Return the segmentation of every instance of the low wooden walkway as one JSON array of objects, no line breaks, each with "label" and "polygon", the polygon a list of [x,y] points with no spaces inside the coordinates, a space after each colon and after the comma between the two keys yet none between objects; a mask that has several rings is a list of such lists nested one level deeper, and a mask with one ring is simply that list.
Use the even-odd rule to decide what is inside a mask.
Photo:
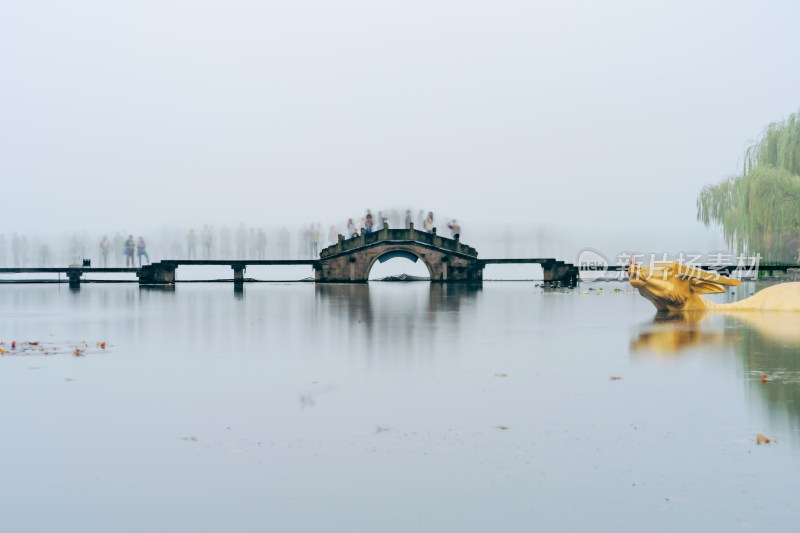
[{"label": "low wooden walkway", "polygon": [[[65,274],[71,286],[78,287],[84,274],[123,273],[134,273],[141,284],[169,284],[175,282],[174,273],[178,266],[229,266],[233,271],[233,283],[241,283],[245,282],[244,273],[248,266],[312,266],[315,270],[320,268],[321,259],[292,259],[288,260],[268,259],[222,259],[212,260],[190,259],[170,259],[139,267],[87,267],[74,265],[62,267],[0,267],[0,274]],[[573,286],[579,282],[581,272],[592,273],[621,272],[628,268],[624,265],[609,265],[603,270],[580,270],[576,265],[551,258],[490,258],[476,260],[481,269],[490,264],[540,264],[545,272],[545,282],[551,281],[566,286]],[[791,263],[760,263],[757,268],[758,276],[773,276],[776,272],[789,273],[798,269],[800,265]],[[703,269],[729,275],[738,269],[735,265],[698,265]],[[51,282],[54,280],[34,279],[1,279],[3,283],[24,282]]]}]

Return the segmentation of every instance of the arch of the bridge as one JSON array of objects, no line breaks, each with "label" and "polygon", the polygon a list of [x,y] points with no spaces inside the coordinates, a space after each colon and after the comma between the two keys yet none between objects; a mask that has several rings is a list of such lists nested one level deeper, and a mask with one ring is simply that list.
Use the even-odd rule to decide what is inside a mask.
[{"label": "arch of the bridge", "polygon": [[434,277],[432,268],[426,258],[409,250],[407,246],[397,245],[389,245],[383,250],[381,254],[373,258],[369,263],[366,269],[366,278],[368,279],[370,273],[376,262],[380,262],[382,263],[393,258],[400,257],[408,259],[414,262],[420,259],[425,266],[431,279]]}]

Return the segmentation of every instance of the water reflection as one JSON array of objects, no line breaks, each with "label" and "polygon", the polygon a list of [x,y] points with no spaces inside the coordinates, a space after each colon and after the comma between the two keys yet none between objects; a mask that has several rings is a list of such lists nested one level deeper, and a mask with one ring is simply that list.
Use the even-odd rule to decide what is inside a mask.
[{"label": "water reflection", "polygon": [[772,422],[781,424],[788,428],[797,427],[800,423],[800,312],[741,312],[658,314],[651,322],[634,328],[634,337],[630,345],[630,352],[639,356],[671,356],[691,353],[699,357],[717,354],[736,355],[741,362],[743,379],[751,396],[760,399],[754,406],[763,409]]},{"label": "water reflection", "polygon": [[[33,529],[53,531],[87,507],[107,510],[109,524],[125,511],[125,503],[147,494],[149,508],[168,500],[174,516],[196,518],[193,530],[220,530],[237,517],[236,532],[256,523],[278,530],[312,530],[331,525],[331,515],[356,499],[371,529],[475,530],[492,529],[500,518],[511,524],[543,523],[564,530],[589,530],[603,519],[601,530],[612,529],[631,508],[640,510],[627,529],[681,513],[682,521],[662,522],[664,532],[685,528],[688,522],[716,532],[741,527],[737,520],[757,507],[765,529],[791,530],[800,449],[783,444],[799,443],[797,348],[790,338],[770,336],[770,327],[800,329],[766,316],[767,326],[752,322],[754,316],[658,317],[638,294],[592,291],[544,292],[529,283],[486,283],[483,288],[423,283],[374,283],[361,285],[247,284],[247,298],[236,300],[229,283],[178,284],[175,290],[140,289],[130,284],[87,284],[75,295],[64,286],[4,286],[0,300],[0,341],[108,342],[107,351],[82,357],[0,354],[0,413],[5,431],[0,450],[7,508],[15,510],[9,530],[29,529],[31,517],[57,517]],[[400,523],[391,512],[411,488],[439,523]],[[481,511],[481,515],[442,514],[442,495]],[[213,501],[212,515],[197,516],[197,502]],[[79,493],[55,490],[76,480],[84,480]],[[770,446],[756,446],[757,432],[774,439]],[[45,499],[52,510],[36,514]],[[276,504],[264,507],[265,493]]]},{"label": "water reflection", "polygon": [[743,346],[743,335],[755,336],[764,344],[775,344],[791,349],[800,356],[800,313],[790,312],[770,312],[743,311],[737,312],[675,313],[658,313],[651,322],[634,330],[635,338],[631,343],[631,352],[667,354],[676,354],[690,348],[699,347],[707,348],[734,345]]},{"label": "water reflection", "polygon": [[175,293],[175,284],[161,285],[153,285],[138,285],[140,292],[147,292],[170,293]]},{"label": "water reflection", "polygon": [[[480,285],[461,284],[387,283],[381,285],[379,290],[371,290],[370,284],[321,284],[315,286],[317,310],[314,316],[314,328],[316,332],[331,339],[343,339],[354,348],[365,346],[371,354],[379,353],[390,345],[397,354],[396,347],[403,347],[402,351],[410,355],[427,353],[432,342],[449,342],[455,347],[460,342],[459,323],[465,313],[473,309],[481,289]],[[440,333],[443,329],[450,332],[444,339]]]},{"label": "water reflection", "polygon": [[430,285],[428,312],[449,312],[458,313],[464,307],[474,306],[477,297],[482,289],[482,285],[478,284],[443,284],[435,283]]},{"label": "water reflection", "polygon": [[[764,412],[774,422],[782,422],[787,427],[798,427],[800,421],[800,313],[741,313],[726,317],[726,328],[737,328],[741,333],[736,349],[741,360],[750,395],[761,398]],[[760,376],[766,376],[765,381],[761,381]]]},{"label": "water reflection", "polygon": [[714,320],[720,316],[711,313],[658,313],[651,321],[634,329],[635,339],[631,341],[630,348],[632,353],[643,354],[674,355],[695,347],[715,347],[720,348],[738,341],[738,331],[723,328],[720,320]]}]

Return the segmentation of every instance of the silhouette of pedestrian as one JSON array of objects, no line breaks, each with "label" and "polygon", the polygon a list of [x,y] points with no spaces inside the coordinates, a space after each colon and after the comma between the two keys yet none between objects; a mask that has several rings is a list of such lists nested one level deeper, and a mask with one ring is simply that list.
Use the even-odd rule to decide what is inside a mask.
[{"label": "silhouette of pedestrian", "polygon": [[202,244],[204,251],[205,259],[211,259],[212,255],[213,240],[214,240],[212,228],[207,224],[204,227],[202,238]]},{"label": "silhouette of pedestrian", "polygon": [[429,212],[425,220],[424,221],[423,226],[425,231],[430,232],[433,230],[434,224],[434,216],[433,212]]},{"label": "silhouette of pedestrian", "polygon": [[190,230],[186,238],[187,242],[188,259],[196,259],[196,252],[197,236],[192,228]]},{"label": "silhouette of pedestrian", "polygon": [[257,243],[258,259],[262,260],[266,258],[266,250],[268,242],[267,236],[265,232],[262,228],[259,228],[257,232]]},{"label": "silhouette of pedestrian", "polygon": [[131,267],[135,267],[134,251],[136,247],[136,244],[134,240],[133,235],[129,235],[129,238],[125,242],[125,249],[126,267],[130,266]]},{"label": "silhouette of pedestrian", "polygon": [[365,233],[368,234],[372,232],[374,223],[373,216],[370,210],[367,210],[367,212],[365,218],[364,225]]},{"label": "silhouette of pedestrian", "polygon": [[17,233],[14,231],[11,242],[11,247],[13,262],[14,267],[20,267],[20,255],[21,241]]},{"label": "silhouette of pedestrian", "polygon": [[139,264],[139,266],[142,266],[142,255],[147,259],[148,264],[151,263],[149,256],[146,251],[146,245],[144,240],[142,236],[140,236],[136,245],[137,249],[137,253]]},{"label": "silhouette of pedestrian", "polygon": [[450,229],[452,236],[459,235],[460,235],[461,231],[461,227],[460,226],[454,218],[447,226]]},{"label": "silhouette of pedestrian", "polygon": [[111,244],[108,239],[108,238],[105,234],[99,243],[99,247],[101,256],[101,263],[104,269],[108,266],[108,256],[111,248]]}]

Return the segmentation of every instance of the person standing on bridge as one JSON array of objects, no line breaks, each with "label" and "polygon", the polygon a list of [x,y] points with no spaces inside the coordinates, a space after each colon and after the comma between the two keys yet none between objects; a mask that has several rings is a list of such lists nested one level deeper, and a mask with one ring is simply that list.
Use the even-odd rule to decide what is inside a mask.
[{"label": "person standing on bridge", "polygon": [[373,216],[370,210],[368,208],[365,219],[364,224],[365,233],[368,234],[372,232],[373,230],[374,223]]},{"label": "person standing on bridge", "polygon": [[348,218],[347,228],[348,238],[353,238],[356,234],[356,230],[354,222],[352,218]]},{"label": "person standing on bridge", "polygon": [[142,256],[144,256],[149,264],[151,263],[149,256],[146,251],[146,245],[144,240],[142,236],[140,236],[136,245],[137,249],[137,254],[140,268],[142,265]]},{"label": "person standing on bridge", "polygon": [[310,243],[310,258],[316,258],[318,254],[319,246],[322,241],[323,237],[321,226],[321,223],[311,224]]},{"label": "person standing on bridge", "polygon": [[212,254],[214,237],[213,230],[209,224],[204,225],[202,239],[202,243],[204,254],[205,259],[212,259]]},{"label": "person standing on bridge", "polygon": [[449,224],[448,222],[448,227],[450,230],[453,237],[457,236],[455,235],[460,235],[461,231],[461,227],[460,226],[454,218]]},{"label": "person standing on bridge", "polygon": [[265,232],[261,227],[257,231],[257,255],[259,260],[263,260],[266,259],[266,251],[268,240],[267,236]]},{"label": "person standing on bridge", "polygon": [[99,244],[99,247],[101,255],[101,263],[104,269],[108,266],[108,257],[111,247],[108,237],[105,234]]},{"label": "person standing on bridge", "polygon": [[22,266],[20,264],[20,255],[21,241],[17,233],[15,231],[12,236],[11,245],[11,249],[13,262],[13,266],[16,267]]},{"label": "person standing on bridge", "polygon": [[124,250],[126,261],[125,260],[126,266],[135,267],[134,252],[136,245],[134,240],[133,235],[129,235],[129,238],[125,242],[125,246]]},{"label": "person standing on bridge", "polygon": [[187,245],[187,253],[188,259],[196,259],[196,252],[197,236],[192,228],[189,232],[186,237]]},{"label": "person standing on bridge", "polygon": [[426,232],[432,232],[434,225],[434,216],[433,212],[429,212],[425,220],[423,225]]}]

